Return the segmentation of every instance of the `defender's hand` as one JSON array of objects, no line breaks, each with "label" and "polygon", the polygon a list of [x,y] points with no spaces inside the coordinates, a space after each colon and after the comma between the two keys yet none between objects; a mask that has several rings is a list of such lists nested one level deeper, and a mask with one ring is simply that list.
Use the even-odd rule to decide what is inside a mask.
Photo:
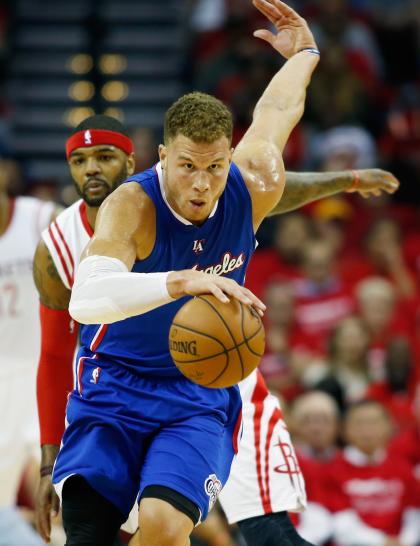
[{"label": "defender's hand", "polygon": [[45,542],[49,543],[51,536],[51,516],[55,517],[58,513],[60,508],[60,502],[52,484],[52,479],[50,474],[41,478],[40,484],[37,493],[35,511],[36,527],[40,535]]},{"label": "defender's hand", "polygon": [[288,59],[303,49],[310,48],[317,48],[314,38],[305,20],[301,17],[292,9],[283,2],[279,0],[253,0],[254,6],[273,23],[277,30],[277,35],[266,29],[261,29],[254,32],[254,36],[266,41],[283,56]]},{"label": "defender's hand", "polygon": [[245,305],[252,305],[257,311],[262,316],[266,308],[262,301],[257,298],[251,291],[231,279],[217,275],[204,273],[199,271],[191,270],[183,270],[170,273],[167,278],[167,287],[169,295],[174,298],[178,298],[187,295],[194,296],[208,294],[212,294],[223,303],[229,303],[229,296],[236,298]]},{"label": "defender's hand", "polygon": [[392,173],[379,169],[367,169],[355,171],[359,175],[359,179],[354,189],[349,192],[357,192],[366,198],[372,195],[379,196],[383,191],[392,194],[398,189],[400,184]]}]

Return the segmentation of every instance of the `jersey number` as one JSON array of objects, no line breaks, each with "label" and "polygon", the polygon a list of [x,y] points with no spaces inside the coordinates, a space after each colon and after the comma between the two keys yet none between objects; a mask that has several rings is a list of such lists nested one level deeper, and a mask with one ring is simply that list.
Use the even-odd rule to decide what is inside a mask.
[{"label": "jersey number", "polygon": [[18,299],[18,288],[16,284],[9,283],[0,287],[0,317],[17,317],[18,315],[17,305]]}]

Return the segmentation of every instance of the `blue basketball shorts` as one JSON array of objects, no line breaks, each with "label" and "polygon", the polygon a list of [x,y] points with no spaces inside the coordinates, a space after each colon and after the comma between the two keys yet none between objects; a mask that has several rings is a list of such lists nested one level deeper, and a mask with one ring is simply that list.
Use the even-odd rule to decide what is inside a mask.
[{"label": "blue basketball shorts", "polygon": [[197,506],[203,520],[216,500],[219,492],[227,480],[237,444],[240,427],[242,405],[238,388],[220,389],[209,389],[194,384],[185,378],[153,378],[137,375],[121,366],[103,360],[83,357],[78,361],[77,386],[69,397],[67,409],[67,426],[53,473],[53,481],[59,493],[66,478],[75,474],[82,475],[94,489],[111,502],[126,516],[145,487],[152,485],[166,486],[183,495]]}]

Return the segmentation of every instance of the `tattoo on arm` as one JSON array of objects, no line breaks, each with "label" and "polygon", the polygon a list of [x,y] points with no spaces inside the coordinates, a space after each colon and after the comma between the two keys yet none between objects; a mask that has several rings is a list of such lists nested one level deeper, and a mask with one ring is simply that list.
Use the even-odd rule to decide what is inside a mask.
[{"label": "tattoo on arm", "polygon": [[301,173],[287,172],[285,189],[280,200],[271,212],[269,216],[280,214],[294,210],[306,204],[319,199],[334,195],[343,191],[350,187],[353,179],[352,173],[348,171],[342,171],[338,172],[312,173]]},{"label": "tattoo on arm", "polygon": [[70,297],[70,291],[63,284],[49,252],[44,244],[40,243],[35,254],[33,265],[33,278],[39,294],[40,302],[44,305],[52,309],[63,310],[68,308]]},{"label": "tattoo on arm", "polygon": [[50,254],[48,256],[48,264],[46,269],[48,274],[50,278],[55,280],[61,282],[61,280],[60,275],[59,275],[55,265]]}]

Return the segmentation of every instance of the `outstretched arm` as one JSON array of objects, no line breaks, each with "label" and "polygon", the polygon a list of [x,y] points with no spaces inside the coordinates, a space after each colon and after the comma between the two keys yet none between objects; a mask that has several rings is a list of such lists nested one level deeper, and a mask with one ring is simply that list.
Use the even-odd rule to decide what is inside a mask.
[{"label": "outstretched arm", "polygon": [[253,206],[253,217],[254,229],[257,229],[262,221],[278,202],[283,192],[285,181],[285,174],[282,156],[282,152],[291,132],[300,119],[303,113],[307,87],[319,59],[314,39],[304,19],[280,0],[253,0],[253,4],[270,20],[277,30],[276,35],[267,30],[258,30],[253,35],[266,41],[288,60],[270,82],[256,106],[253,117],[253,122],[234,152],[233,158],[239,167],[250,192]]},{"label": "outstretched arm", "polygon": [[359,193],[364,197],[371,195],[378,195],[383,191],[392,194],[399,188],[399,182],[391,173],[380,169],[365,169],[356,171],[320,172],[305,172],[301,173],[291,172],[286,172],[286,183],[282,197],[270,213],[269,216],[285,213],[296,209],[310,202],[344,192],[349,192],[353,186],[355,192]]}]

